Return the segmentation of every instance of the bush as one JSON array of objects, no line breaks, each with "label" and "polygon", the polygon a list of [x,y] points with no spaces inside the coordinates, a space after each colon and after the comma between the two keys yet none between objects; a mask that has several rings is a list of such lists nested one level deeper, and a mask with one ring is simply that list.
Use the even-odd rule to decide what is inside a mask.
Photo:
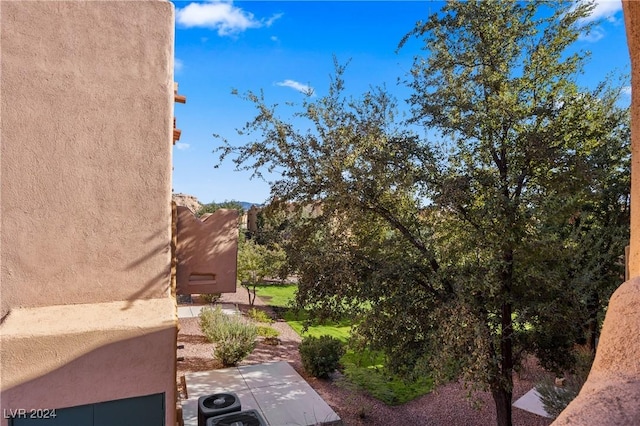
[{"label": "bush", "polygon": [[257,326],[257,334],[262,337],[270,338],[277,337],[279,336],[279,332],[271,327],[265,326]]},{"label": "bush", "polygon": [[214,309],[210,308],[203,308],[199,316],[199,322],[202,332],[209,341],[215,344],[213,356],[225,366],[235,365],[254,350],[258,333],[257,329],[254,325],[245,323],[240,316],[224,314],[218,306]]},{"label": "bush", "polygon": [[540,395],[540,399],[543,403],[544,409],[548,414],[554,418],[556,418],[577,395],[582,385],[572,380],[565,381],[565,387],[556,387],[552,378],[551,379],[547,378],[536,385],[536,390]]},{"label": "bush", "polygon": [[307,372],[315,377],[321,378],[325,378],[339,366],[339,360],[345,352],[342,341],[327,335],[324,335],[318,338],[314,337],[305,337],[299,347],[299,350],[303,366]]},{"label": "bush", "polygon": [[216,343],[214,350],[214,357],[218,360],[225,366],[230,366],[235,365],[252,352],[256,345],[257,329],[254,325],[246,323],[237,317],[229,316],[229,321],[223,325],[217,334],[219,339]]},{"label": "bush", "polygon": [[558,416],[578,394],[586,380],[593,360],[593,355],[587,348],[579,348],[573,351],[573,355],[576,360],[573,373],[565,377],[564,386],[560,387],[555,386],[555,380],[546,376],[541,382],[536,385],[536,389],[540,395],[545,411],[554,418]]},{"label": "bush", "polygon": [[274,321],[273,320],[267,313],[262,310],[254,308],[251,308],[248,312],[248,316],[252,319],[258,322],[267,323],[271,323]]},{"label": "bush", "polygon": [[199,324],[202,331],[205,336],[210,342],[215,343],[221,340],[220,332],[224,329],[226,324],[230,321],[230,315],[224,314],[219,306],[214,309],[208,307],[202,309],[199,315]]},{"label": "bush", "polygon": [[208,294],[201,294],[199,295],[201,300],[207,303],[211,304],[218,301],[221,297],[221,293],[210,293]]}]

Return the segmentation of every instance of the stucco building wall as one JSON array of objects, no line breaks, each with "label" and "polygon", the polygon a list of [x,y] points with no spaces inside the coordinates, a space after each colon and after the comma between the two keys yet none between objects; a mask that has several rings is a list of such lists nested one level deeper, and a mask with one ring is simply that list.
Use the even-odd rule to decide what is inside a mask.
[{"label": "stucco building wall", "polygon": [[632,147],[631,225],[631,239],[629,253],[629,280],[620,286],[611,297],[604,323],[595,359],[587,380],[576,399],[570,403],[553,424],[557,426],[564,425],[597,426],[606,425],[640,425],[640,419],[640,2],[633,0],[623,0],[627,38],[631,57],[632,73],[631,133]]},{"label": "stucco building wall", "polygon": [[31,307],[48,305],[89,303],[164,297],[169,288],[172,104],[173,23],[170,18],[171,4],[163,1],[141,2],[18,1],[0,3],[2,40],[1,49],[2,95],[1,194],[2,208],[1,263],[2,295],[0,315],[4,316],[11,307]]},{"label": "stucco building wall", "polygon": [[631,237],[629,261],[629,278],[640,276],[640,2],[633,0],[623,0],[627,36],[632,68],[632,88],[631,124],[632,154],[631,217]]},{"label": "stucco building wall", "polygon": [[175,361],[177,324],[175,300],[171,294],[171,157],[173,125],[173,55],[174,7],[169,1],[0,1],[0,184],[0,392],[0,409],[59,408],[158,393],[165,394],[166,425],[175,424]]},{"label": "stucco building wall", "polygon": [[177,206],[177,238],[176,255],[177,261],[176,284],[178,294],[228,293],[236,291],[238,238],[238,211],[231,209],[220,209],[211,214],[199,218],[195,217],[188,207]]}]

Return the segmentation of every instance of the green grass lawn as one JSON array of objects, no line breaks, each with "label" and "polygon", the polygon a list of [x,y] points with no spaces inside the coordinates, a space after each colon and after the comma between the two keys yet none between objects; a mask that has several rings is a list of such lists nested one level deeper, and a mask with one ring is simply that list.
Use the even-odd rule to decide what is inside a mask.
[{"label": "green grass lawn", "polygon": [[263,285],[259,286],[256,286],[256,294],[270,306],[285,308],[289,307],[289,302],[293,300],[295,296],[295,292],[297,289],[297,285]]},{"label": "green grass lawn", "polygon": [[[334,322],[316,323],[304,330],[305,322],[307,316],[305,312],[296,312],[287,309],[282,318],[302,337],[309,336],[319,337],[323,335],[328,335],[340,339],[344,344],[348,342],[351,326],[350,320],[344,320],[340,322]],[[284,308],[290,307],[290,302],[295,298],[296,285],[264,285],[256,287],[256,294],[269,305],[273,307]]]},{"label": "green grass lawn", "polygon": [[385,356],[379,352],[366,351],[357,353],[349,350],[341,359],[344,369],[344,373],[350,383],[345,386],[356,386],[364,390],[377,399],[382,401],[389,405],[400,405],[432,391],[433,387],[433,381],[429,376],[415,381],[407,381],[396,375],[389,373],[384,367]]},{"label": "green grass lawn", "polygon": [[334,322],[312,323],[305,331],[305,322],[308,316],[303,312],[298,313],[291,311],[287,311],[284,316],[285,321],[301,336],[304,337],[308,336],[319,337],[323,335],[328,335],[338,339],[346,344],[350,338],[351,325],[350,321],[346,319],[339,322]]},{"label": "green grass lawn", "polygon": [[[374,397],[390,405],[400,405],[427,393],[433,389],[433,380],[428,377],[421,380],[410,382],[402,380],[399,376],[391,374],[384,367],[385,358],[383,354],[378,352],[366,351],[357,353],[352,350],[348,350],[341,360],[347,380],[344,385],[349,387],[353,386],[364,390]],[[307,316],[305,312],[295,312],[290,309],[284,312],[283,318],[301,337],[310,336],[319,337],[323,335],[328,335],[338,339],[347,344],[350,336],[351,322],[347,319],[337,322],[313,323],[303,332]],[[256,287],[256,294],[270,306],[280,308],[288,308],[295,295],[296,285],[265,285]]]}]

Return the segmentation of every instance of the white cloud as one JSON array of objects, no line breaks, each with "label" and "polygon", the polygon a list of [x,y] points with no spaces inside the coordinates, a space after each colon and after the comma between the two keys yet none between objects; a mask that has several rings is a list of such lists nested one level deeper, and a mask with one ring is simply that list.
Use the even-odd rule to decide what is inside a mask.
[{"label": "white cloud", "polygon": [[285,81],[275,83],[276,85],[284,87],[289,87],[294,89],[305,94],[312,95],[313,95],[314,91],[314,90],[311,86],[292,80],[288,79],[284,80]]},{"label": "white cloud", "polygon": [[605,19],[611,22],[615,22],[615,15],[622,10],[622,5],[621,0],[594,0],[595,6],[592,11],[590,16],[584,19],[586,21],[592,21],[604,18]]},{"label": "white cloud", "polygon": [[599,26],[596,26],[592,28],[591,27],[590,31],[579,35],[579,40],[589,42],[596,42],[604,38],[606,34],[603,28]]},{"label": "white cloud", "polygon": [[174,61],[174,72],[177,73],[183,69],[184,67],[184,65],[183,61],[177,58],[175,58]]},{"label": "white cloud", "polygon": [[[579,22],[583,24],[587,24],[592,22],[605,20],[611,23],[618,23],[618,19],[616,15],[621,12],[622,8],[621,0],[577,0],[582,3],[591,2],[595,5],[589,16],[582,18]],[[588,33],[584,33],[579,36],[579,40],[590,42],[597,42],[606,36],[606,32],[601,25],[595,25]]]},{"label": "white cloud", "polygon": [[189,144],[180,142],[177,142],[175,145],[175,147],[179,150],[188,150],[190,146]]},{"label": "white cloud", "polygon": [[270,39],[275,42],[278,42],[279,40],[277,36],[271,36]]},{"label": "white cloud", "polygon": [[193,27],[203,27],[217,30],[219,36],[227,36],[236,34],[251,28],[269,27],[283,14],[276,14],[267,19],[256,19],[253,14],[233,5],[233,1],[221,0],[214,0],[204,3],[192,3],[176,11],[176,22],[188,28]]},{"label": "white cloud", "polygon": [[622,94],[629,96],[631,96],[632,92],[632,87],[630,86],[626,86],[622,88]]}]

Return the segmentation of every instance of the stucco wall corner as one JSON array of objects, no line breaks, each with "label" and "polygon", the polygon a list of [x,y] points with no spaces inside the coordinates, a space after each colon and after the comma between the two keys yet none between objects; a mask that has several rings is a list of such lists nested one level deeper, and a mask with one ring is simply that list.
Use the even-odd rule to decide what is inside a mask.
[{"label": "stucco wall corner", "polygon": [[611,297],[595,359],[589,376],[579,395],[561,414],[553,424],[554,426],[567,425],[640,425],[640,351],[640,276],[622,284]]},{"label": "stucco wall corner", "polygon": [[630,227],[631,235],[628,261],[629,277],[640,276],[640,214],[637,214],[640,210],[640,1],[634,0],[623,0],[624,17],[631,63],[631,84],[633,88],[631,96],[631,149],[632,153],[631,164],[631,220]]}]

